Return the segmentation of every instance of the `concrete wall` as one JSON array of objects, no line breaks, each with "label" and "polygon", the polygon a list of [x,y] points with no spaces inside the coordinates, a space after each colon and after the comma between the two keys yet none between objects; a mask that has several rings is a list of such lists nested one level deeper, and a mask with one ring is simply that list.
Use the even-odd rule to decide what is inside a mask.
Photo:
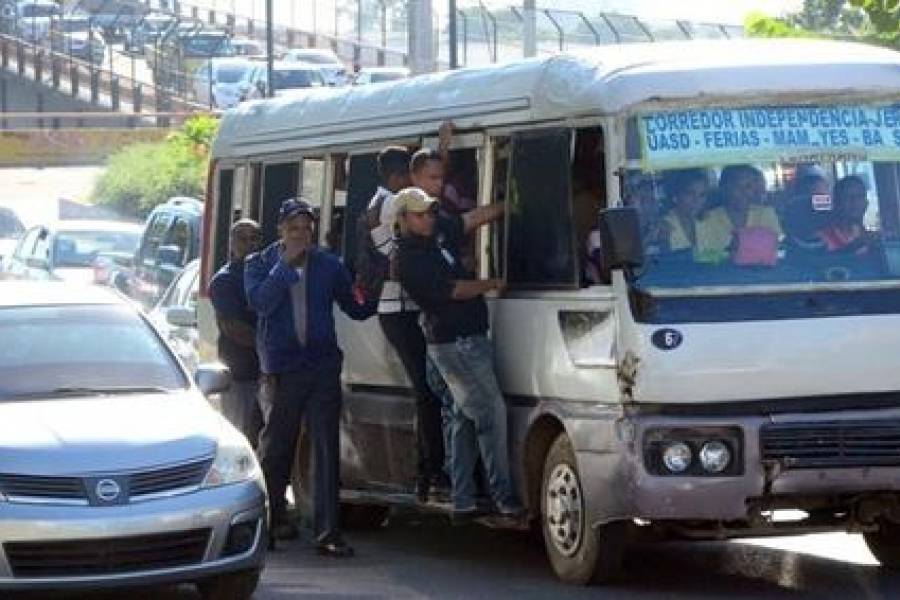
[{"label": "concrete wall", "polygon": [[[57,92],[46,86],[39,85],[27,79],[19,79],[15,74],[0,72],[0,86],[5,82],[6,92],[6,111],[12,113],[32,113],[39,112],[39,103],[43,102],[43,112],[89,112],[102,110],[92,106],[88,103],[65,94]],[[36,119],[8,118],[1,129],[35,128],[39,125]],[[48,126],[49,120],[45,120],[45,126]],[[0,119],[5,115],[0,114]]]}]

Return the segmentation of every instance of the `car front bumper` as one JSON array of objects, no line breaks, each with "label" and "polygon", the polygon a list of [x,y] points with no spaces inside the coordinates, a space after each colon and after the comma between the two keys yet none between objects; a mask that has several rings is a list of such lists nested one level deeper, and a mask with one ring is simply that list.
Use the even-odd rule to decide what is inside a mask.
[{"label": "car front bumper", "polygon": [[[262,481],[249,481],[170,497],[113,507],[44,505],[0,502],[0,589],[20,590],[145,585],[196,581],[221,573],[260,568],[264,562],[267,536],[267,502]],[[59,568],[60,554],[51,556],[58,572],[35,574],[22,564],[36,565],[39,571],[47,566],[40,563],[47,555],[46,547],[58,547],[76,539],[84,548],[113,547],[121,540],[140,540],[145,536],[167,536],[177,540],[182,532],[207,532],[205,546],[201,541],[196,559],[173,565],[160,566],[164,560],[142,564],[139,553],[118,559],[113,555],[110,564],[92,566],[94,572],[78,574],[87,559],[88,549],[73,558],[72,569]],[[225,549],[234,526],[244,524],[243,531],[252,530],[252,541],[226,554]],[[13,556],[21,553],[24,546],[33,553],[28,564]],[[123,561],[134,567],[122,568]]]}]

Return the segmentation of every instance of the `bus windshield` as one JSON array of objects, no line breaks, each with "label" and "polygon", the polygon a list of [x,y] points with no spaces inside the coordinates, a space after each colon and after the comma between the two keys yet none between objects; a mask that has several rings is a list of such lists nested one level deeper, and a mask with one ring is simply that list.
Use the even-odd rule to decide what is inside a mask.
[{"label": "bus windshield", "polygon": [[623,202],[638,209],[646,261],[633,277],[641,288],[695,288],[699,287],[798,284],[900,284],[900,107],[847,109],[847,114],[825,108],[762,109],[757,117],[739,110],[705,111],[645,117],[635,133],[640,143],[641,168],[629,169],[623,179]]}]

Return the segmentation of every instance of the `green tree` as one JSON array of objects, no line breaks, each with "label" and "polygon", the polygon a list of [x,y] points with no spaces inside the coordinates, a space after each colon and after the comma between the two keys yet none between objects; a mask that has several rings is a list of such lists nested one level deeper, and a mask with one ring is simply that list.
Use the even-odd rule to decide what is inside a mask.
[{"label": "green tree", "polygon": [[188,119],[180,129],[169,135],[165,141],[158,143],[143,143],[127,146],[109,158],[106,171],[98,180],[92,193],[92,199],[95,203],[111,208],[123,216],[143,218],[157,205],[164,202],[173,196],[203,197],[206,181],[209,149],[219,122],[211,116],[197,116]]},{"label": "green tree", "polygon": [[835,37],[843,38],[852,37],[867,42],[891,47],[900,48],[900,0],[805,0],[803,9],[799,12],[783,18],[773,18],[758,12],[751,13],[745,20],[745,30],[751,37]]},{"label": "green tree", "polygon": [[875,41],[900,49],[900,0],[849,0],[849,3],[865,12],[873,30],[871,34]]}]

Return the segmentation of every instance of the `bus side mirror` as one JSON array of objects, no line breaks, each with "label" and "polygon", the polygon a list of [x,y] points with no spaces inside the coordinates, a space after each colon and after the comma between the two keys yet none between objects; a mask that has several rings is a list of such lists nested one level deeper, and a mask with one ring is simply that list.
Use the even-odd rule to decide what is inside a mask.
[{"label": "bus side mirror", "polygon": [[599,216],[599,229],[601,240],[604,266],[609,269],[633,268],[641,266],[644,261],[644,252],[638,210],[632,207],[622,207],[602,210]]}]

